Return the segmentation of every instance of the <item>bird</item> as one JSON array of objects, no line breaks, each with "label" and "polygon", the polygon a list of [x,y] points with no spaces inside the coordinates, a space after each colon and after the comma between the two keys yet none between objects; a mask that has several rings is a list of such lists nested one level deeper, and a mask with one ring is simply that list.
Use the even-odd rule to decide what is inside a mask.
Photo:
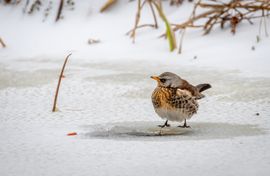
[{"label": "bird", "polygon": [[179,76],[171,72],[165,72],[157,76],[151,76],[151,78],[157,81],[157,86],[154,90],[151,97],[153,106],[155,111],[161,118],[166,120],[164,124],[158,126],[162,128],[169,127],[168,121],[173,121],[180,122],[184,121],[184,125],[180,125],[177,127],[187,128],[191,128],[187,124],[186,120],[191,118],[195,114],[197,113],[199,107],[198,100],[206,96],[200,93],[212,87],[209,83],[205,83],[194,86],[187,81],[183,79]]}]

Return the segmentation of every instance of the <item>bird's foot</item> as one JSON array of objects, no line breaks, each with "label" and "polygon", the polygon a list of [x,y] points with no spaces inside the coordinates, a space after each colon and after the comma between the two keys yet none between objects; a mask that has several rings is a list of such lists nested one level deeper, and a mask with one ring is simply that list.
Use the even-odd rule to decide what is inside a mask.
[{"label": "bird's foot", "polygon": [[162,128],[166,127],[170,127],[170,124],[168,124],[168,120],[165,120],[167,121],[163,124],[165,125],[157,125]]},{"label": "bird's foot", "polygon": [[172,125],[167,124],[169,125],[159,125],[157,126],[163,128],[166,127],[170,127]]},{"label": "bird's foot", "polygon": [[157,126],[163,128],[166,127],[170,127],[170,124],[165,124],[163,125],[159,125]]},{"label": "bird's foot", "polygon": [[184,128],[192,128],[190,126],[186,125],[180,125],[177,127]]}]

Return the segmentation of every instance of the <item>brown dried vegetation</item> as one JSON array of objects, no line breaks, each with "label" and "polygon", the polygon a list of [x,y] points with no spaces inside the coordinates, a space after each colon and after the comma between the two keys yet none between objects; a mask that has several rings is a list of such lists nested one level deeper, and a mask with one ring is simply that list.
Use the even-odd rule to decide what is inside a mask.
[{"label": "brown dried vegetation", "polygon": [[3,48],[7,47],[6,46],[6,45],[0,36],[0,43]]},{"label": "brown dried vegetation", "polygon": [[[225,24],[230,24],[232,34],[234,34],[238,25],[245,20],[252,24],[253,24],[252,19],[259,18],[265,18],[269,16],[270,6],[270,0],[232,0],[227,3],[225,3],[220,0],[199,0],[195,5],[191,17],[186,21],[180,24],[177,24],[172,30],[175,31],[185,28],[191,28],[198,27],[203,29],[205,34],[209,34],[215,25],[220,25],[221,28],[224,28]],[[206,11],[199,14],[195,14],[198,8],[206,9]],[[204,20],[203,21],[200,19],[206,19],[206,21]]]}]

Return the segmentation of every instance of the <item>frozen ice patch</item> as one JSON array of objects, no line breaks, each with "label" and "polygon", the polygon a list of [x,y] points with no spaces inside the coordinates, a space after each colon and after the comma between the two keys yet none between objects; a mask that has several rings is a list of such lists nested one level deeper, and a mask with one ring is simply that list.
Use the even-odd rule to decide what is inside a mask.
[{"label": "frozen ice patch", "polygon": [[44,85],[49,83],[52,82],[57,79],[57,74],[58,70],[46,69],[33,70],[25,71],[19,71],[11,70],[7,69],[0,64],[0,82],[1,80],[0,89],[12,88],[19,88],[36,87]]},{"label": "frozen ice patch", "polygon": [[91,131],[84,133],[83,136],[93,138],[91,137],[98,138],[123,138],[134,137],[132,138],[141,137],[159,136],[168,135],[180,135],[185,134],[191,131],[191,129],[189,128],[170,127],[166,127],[164,128],[158,127],[158,122],[155,123],[151,122],[120,122],[122,123],[101,124],[93,125],[89,126],[85,126],[86,129]]},{"label": "frozen ice patch", "polygon": [[242,124],[216,123],[208,123],[204,122],[190,123],[191,128],[181,128],[174,124],[170,127],[161,128],[157,126],[160,122],[120,122],[118,123],[97,124],[95,125],[83,126],[85,132],[81,133],[82,138],[86,138],[91,139],[91,138],[110,139],[136,140],[174,140],[203,140],[222,139],[239,137],[248,136],[254,136],[266,134],[266,131],[256,125]]}]

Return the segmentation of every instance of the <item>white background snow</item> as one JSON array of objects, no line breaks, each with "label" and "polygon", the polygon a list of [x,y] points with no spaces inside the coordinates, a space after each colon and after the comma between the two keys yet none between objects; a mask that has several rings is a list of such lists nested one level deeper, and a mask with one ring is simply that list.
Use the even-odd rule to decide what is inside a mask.
[{"label": "white background snow", "polygon": [[[23,14],[20,7],[0,5],[0,36],[8,46],[0,52],[0,176],[31,176],[42,175],[46,176],[127,175],[205,175],[209,176],[226,175],[256,175],[265,176],[270,174],[269,132],[270,124],[270,83],[269,38],[263,35],[260,43],[255,42],[259,32],[258,21],[252,26],[245,23],[238,28],[235,36],[230,33],[230,29],[215,28],[212,34],[203,37],[201,30],[188,30],[184,39],[183,54],[169,53],[167,41],[157,37],[164,32],[164,26],[160,20],[160,29],[156,30],[148,28],[138,30],[135,45],[125,33],[133,27],[136,10],[136,2],[122,1],[106,13],[99,14],[98,9],[105,1],[76,1],[75,11],[64,11],[64,20],[54,23],[55,8],[46,21],[42,23],[43,13],[30,16]],[[200,111],[187,123],[193,128],[186,130],[180,135],[155,136],[147,133],[163,122],[154,112],[151,102],[151,93],[157,84],[149,76],[159,74],[165,71],[175,72],[193,84],[208,82],[214,87],[205,92],[206,98],[200,101]],[[169,7],[165,2],[164,9],[172,23],[179,23],[188,17],[192,8],[190,2],[178,7]],[[51,111],[59,73],[65,57],[68,53],[73,53],[66,66],[65,75],[60,90],[58,104],[59,112],[53,113]],[[152,22],[151,12],[145,10],[142,15],[143,23]],[[86,42],[91,38],[99,39],[101,43],[90,45]],[[77,132],[78,136],[66,136],[71,131]],[[176,122],[171,129],[178,131]]]}]

